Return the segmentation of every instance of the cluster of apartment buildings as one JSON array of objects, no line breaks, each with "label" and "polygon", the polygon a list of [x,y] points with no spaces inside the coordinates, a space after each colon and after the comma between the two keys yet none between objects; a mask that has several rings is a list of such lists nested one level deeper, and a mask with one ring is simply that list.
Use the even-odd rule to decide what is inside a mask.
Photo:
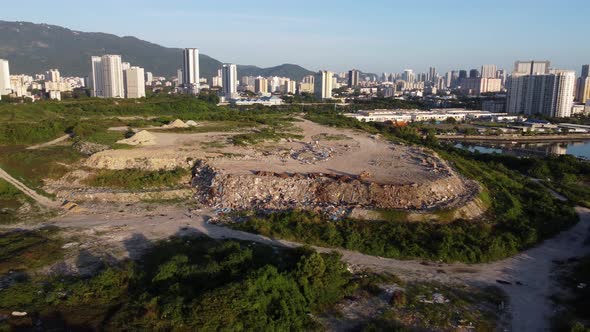
[{"label": "cluster of apartment buildings", "polygon": [[91,66],[92,70],[90,78],[90,84],[91,92],[93,97],[110,98],[140,98],[145,97],[145,72],[143,68],[136,66],[132,66],[127,62],[122,62],[121,55],[105,55],[101,56],[91,56]]},{"label": "cluster of apartment buildings", "polygon": [[[588,65],[583,66],[582,77],[576,80],[576,71],[571,70],[551,69],[549,61],[517,61],[513,72],[509,79],[506,103],[506,110],[510,113],[520,113],[529,115],[540,114],[550,117],[571,117],[574,107],[574,101],[577,95],[581,103],[587,103],[590,86],[584,83],[590,82],[588,78]],[[583,83],[576,84],[576,81]]]},{"label": "cluster of apartment buildings", "polygon": [[[439,75],[435,67],[430,67],[427,73],[416,73],[411,69],[406,69],[401,73],[383,73],[380,79],[374,76],[366,76],[364,81],[360,79],[360,72],[355,69],[349,71],[347,77],[348,87],[352,89],[359,89],[361,93],[369,94],[373,94],[377,91],[382,93],[386,97],[394,97],[406,95],[417,96],[422,96],[426,94],[436,94],[440,92],[449,92],[455,90],[464,94],[479,95],[485,93],[490,93],[501,92],[504,88],[506,78],[506,74],[504,70],[498,70],[496,65],[483,65],[480,70],[474,69],[468,70],[453,70],[448,72],[443,75]],[[340,76],[347,75],[341,72]]]},{"label": "cluster of apartment buildings", "polygon": [[[345,86],[348,98],[399,97],[454,96],[454,94],[479,95],[486,93],[495,94],[499,98],[484,101],[483,111],[529,115],[540,114],[550,117],[568,117],[575,113],[590,112],[590,65],[583,65],[580,77],[576,78],[575,70],[552,69],[549,61],[516,61],[513,72],[508,76],[505,71],[490,64],[482,65],[480,69],[453,70],[439,76],[435,67],[430,67],[427,73],[415,73],[411,68],[396,74],[383,73],[380,81],[375,75],[365,74],[355,69],[339,73],[321,70],[298,81],[285,77],[238,76],[238,65],[229,63],[223,64],[211,80],[200,77],[199,50],[195,48],[185,48],[182,55],[182,68],[178,69],[176,80],[170,81],[163,77],[156,77],[142,68],[123,61],[120,55],[91,56],[91,72],[89,78],[61,77],[58,69],[51,69],[34,77],[26,75],[10,75],[8,60],[0,60],[0,95],[29,96],[32,90],[43,91],[48,98],[61,99],[61,93],[88,86],[92,96],[106,98],[141,98],[146,96],[146,86],[169,86],[179,93],[197,94],[204,88],[218,90],[222,101],[240,105],[260,104],[270,106],[282,104],[282,100],[273,96],[284,94],[309,93],[320,99],[333,99],[335,90]],[[256,97],[244,92],[254,92]]]},{"label": "cluster of apartment buildings", "polygon": [[70,92],[77,88],[84,87],[85,83],[84,79],[79,77],[62,77],[58,69],[50,69],[44,73],[33,76],[27,75],[10,75],[10,66],[8,60],[0,59],[0,100],[2,96],[25,97],[33,98],[31,91],[42,91],[48,98],[60,100],[62,92]]}]

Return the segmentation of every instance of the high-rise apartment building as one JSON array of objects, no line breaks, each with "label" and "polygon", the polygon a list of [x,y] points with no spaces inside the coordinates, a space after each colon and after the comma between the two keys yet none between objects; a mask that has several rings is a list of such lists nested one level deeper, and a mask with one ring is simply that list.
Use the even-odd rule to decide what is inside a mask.
[{"label": "high-rise apartment building", "polygon": [[97,56],[91,56],[91,71],[92,69],[90,80],[90,84],[92,88],[92,97],[104,97],[103,88],[103,80],[102,65],[102,61],[101,57]]},{"label": "high-rise apartment building", "polygon": [[500,78],[496,76],[497,74],[497,69],[496,65],[490,64],[486,64],[488,65],[482,65],[481,70],[481,77],[484,78]]},{"label": "high-rise apartment building", "polygon": [[200,80],[199,61],[199,50],[195,48],[187,48],[183,50],[183,83],[184,87],[192,93],[198,93],[199,89]]},{"label": "high-rise apartment building", "polygon": [[255,80],[255,92],[261,94],[267,94],[268,92],[268,80],[265,78],[261,77],[257,77]]},{"label": "high-rise apartment building", "polygon": [[469,78],[479,78],[480,76],[480,72],[476,69],[471,69],[469,73]]},{"label": "high-rise apartment building", "polygon": [[151,86],[153,82],[153,74],[150,72],[145,72],[145,83],[146,85],[150,85]]},{"label": "high-rise apartment building", "polygon": [[[529,115],[536,114],[540,114],[551,117],[570,117],[573,103],[573,98],[575,78],[575,71],[553,70],[545,74],[522,74],[525,72],[518,72],[513,74],[510,78],[510,82],[507,97],[507,111],[510,113],[521,113]],[[529,69],[529,73],[535,70],[544,70],[542,66],[535,69],[534,66],[521,69]]]},{"label": "high-rise apartment building", "polygon": [[452,86],[453,80],[453,72],[447,72],[445,75],[444,80],[444,84],[445,88],[450,88]]},{"label": "high-rise apartment building", "polygon": [[61,78],[60,73],[58,69],[51,69],[45,72],[45,80],[49,82],[60,82]]},{"label": "high-rise apartment building", "polygon": [[414,83],[415,81],[415,75],[412,69],[405,69],[403,73],[402,74],[402,80],[403,80],[408,83]]},{"label": "high-rise apartment building", "polygon": [[10,77],[9,64],[8,60],[0,59],[0,96],[10,94],[12,90],[11,88]]},{"label": "high-rise apartment building", "polygon": [[436,68],[434,67],[430,67],[427,79],[430,82],[435,82],[436,74],[437,76]]},{"label": "high-rise apartment building", "polygon": [[302,82],[306,84],[311,84],[313,85],[315,81],[315,76],[313,75],[308,75],[303,78]]},{"label": "high-rise apartment building", "polygon": [[237,65],[233,64],[224,64],[222,67],[222,90],[225,97],[229,99],[237,97],[237,80],[238,82],[237,73]]},{"label": "high-rise apartment building", "polygon": [[504,87],[506,83],[506,71],[503,69],[496,71],[496,78],[502,79],[501,80],[502,84]]},{"label": "high-rise apartment building", "polygon": [[521,73],[527,75],[532,75],[545,74],[549,73],[550,65],[550,61],[515,61],[514,72],[517,73]]},{"label": "high-rise apartment building", "polygon": [[465,70],[460,70],[458,75],[458,79],[460,80],[468,77],[467,71]]},{"label": "high-rise apartment building", "polygon": [[315,97],[319,99],[332,99],[332,73],[329,71],[322,70],[315,74],[314,93]]},{"label": "high-rise apartment building", "polygon": [[590,99],[590,65],[587,64],[582,66],[581,76],[578,78],[576,90],[576,100],[584,104]]},{"label": "high-rise apartment building", "polygon": [[124,91],[123,70],[123,66],[120,55],[105,55],[101,57],[101,65],[103,81],[103,97],[108,98],[124,98],[125,95]]},{"label": "high-rise apartment building", "polygon": [[474,78],[467,78],[461,80],[461,90],[465,93],[473,94],[478,95],[483,93],[496,92],[500,92],[502,87],[501,80],[496,78],[489,78],[478,77]]},{"label": "high-rise apartment building", "polygon": [[350,88],[354,88],[358,86],[359,85],[360,73],[358,70],[354,69],[352,70],[350,70],[348,74],[348,87]]},{"label": "high-rise apartment building", "polygon": [[126,98],[142,98],[146,96],[145,89],[145,83],[144,79],[145,75],[143,68],[134,66],[132,66],[125,70],[125,90]]},{"label": "high-rise apartment building", "polygon": [[96,97],[111,98],[125,98],[123,72],[123,66],[120,55],[105,55],[101,57],[94,56],[91,58],[92,70],[92,84],[93,90],[92,95]]},{"label": "high-rise apartment building", "polygon": [[183,72],[181,68],[177,69],[177,86],[183,86]]},{"label": "high-rise apartment building", "polygon": [[297,82],[292,80],[286,80],[284,86],[284,93],[289,94],[295,94],[297,89]]},{"label": "high-rise apartment building", "polygon": [[67,84],[61,82],[61,78],[60,73],[58,69],[51,69],[45,72],[45,81],[43,84],[43,89],[50,99],[61,100],[61,92],[68,90]]},{"label": "high-rise apartment building", "polygon": [[267,79],[269,86],[269,92],[274,93],[279,91],[281,86],[280,78],[275,76],[273,77],[269,77],[271,78]]}]

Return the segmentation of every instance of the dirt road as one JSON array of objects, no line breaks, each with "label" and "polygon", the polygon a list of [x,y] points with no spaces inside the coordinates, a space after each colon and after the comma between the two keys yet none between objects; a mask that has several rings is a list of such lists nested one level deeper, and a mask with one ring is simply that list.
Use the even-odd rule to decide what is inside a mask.
[{"label": "dirt road", "polygon": [[56,208],[60,206],[60,204],[46,197],[39,194],[33,190],[29,188],[21,182],[13,177],[2,169],[0,167],[0,177],[6,181],[14,186],[22,192],[36,201],[41,205],[45,207],[52,208]]},{"label": "dirt road", "polygon": [[36,145],[30,146],[25,149],[30,150],[34,150],[49,146],[57,144],[62,142],[72,137],[72,135],[71,134],[67,134],[56,139],[48,142]]},{"label": "dirt road", "polygon": [[[585,243],[589,233],[590,219],[590,209],[576,208],[581,220],[577,225],[540,245],[515,256],[495,263],[470,265],[458,263],[448,264],[423,263],[418,261],[403,261],[372,256],[345,250],[336,250],[343,254],[343,260],[350,264],[380,272],[391,272],[406,280],[422,280],[444,282],[463,282],[475,285],[493,285],[502,288],[509,297],[508,311],[511,317],[511,331],[549,331],[549,320],[552,313],[552,306],[549,297],[558,286],[554,282],[551,275],[555,262],[590,253],[590,249]],[[70,215],[55,220],[51,223],[60,227],[90,229],[99,233],[108,233],[108,241],[122,241],[139,235],[148,240],[160,239],[176,234],[204,234],[217,239],[237,239],[287,247],[295,247],[301,245],[293,242],[273,239],[206,223],[210,211],[203,211],[197,215],[191,215],[179,208],[170,210],[146,215],[131,216],[127,214],[115,212],[95,215]],[[137,251],[145,249],[145,245],[137,244],[136,248],[132,246],[125,246],[129,256],[137,255]],[[317,251],[328,252],[334,249],[316,247]],[[499,284],[497,280],[507,281],[511,284]]]}]

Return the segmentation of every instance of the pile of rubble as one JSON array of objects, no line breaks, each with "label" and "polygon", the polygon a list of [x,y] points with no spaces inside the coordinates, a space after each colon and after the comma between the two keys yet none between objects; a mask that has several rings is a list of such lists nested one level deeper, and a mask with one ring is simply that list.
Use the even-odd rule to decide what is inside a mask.
[{"label": "pile of rubble", "polygon": [[305,164],[314,164],[318,162],[327,160],[331,158],[335,152],[333,148],[329,147],[320,147],[318,141],[307,143],[303,148],[299,150],[290,149],[290,157]]},{"label": "pile of rubble", "polygon": [[99,144],[95,143],[78,140],[72,146],[75,150],[82,154],[86,156],[90,156],[96,153],[107,150],[110,148],[108,145]]},{"label": "pile of rubble", "polygon": [[311,210],[317,210],[329,215],[334,220],[347,215],[353,208],[423,209],[433,208],[456,199],[465,192],[465,184],[459,177],[446,177],[432,182],[405,185],[381,184],[367,180],[369,175],[366,171],[358,175],[348,175],[317,173],[278,173],[263,171],[258,171],[251,174],[227,174],[210,166],[204,161],[200,160],[196,164],[192,186],[197,189],[197,198],[201,203],[214,208],[236,210],[256,209],[272,211],[301,208]]}]

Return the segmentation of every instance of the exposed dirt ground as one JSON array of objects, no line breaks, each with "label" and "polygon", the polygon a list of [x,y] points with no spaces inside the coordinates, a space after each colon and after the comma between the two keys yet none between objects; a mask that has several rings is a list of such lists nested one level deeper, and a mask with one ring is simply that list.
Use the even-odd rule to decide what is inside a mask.
[{"label": "exposed dirt ground", "polygon": [[[258,170],[281,173],[330,173],[346,175],[357,175],[364,171],[368,172],[370,180],[380,183],[397,184],[423,183],[447,176],[452,172],[442,160],[423,149],[390,143],[380,138],[356,131],[323,126],[309,121],[293,123],[299,129],[294,132],[304,135],[303,139],[284,140],[253,146],[236,146],[229,144],[228,140],[237,133],[232,132],[182,133],[151,132],[156,138],[156,144],[152,146],[144,146],[129,150],[111,150],[98,153],[91,157],[86,163],[89,167],[119,169],[130,167],[141,168],[165,168],[176,163],[180,166],[185,166],[187,160],[206,159],[210,160],[211,165],[232,174],[248,174]],[[154,162],[145,162],[148,158]]]}]

